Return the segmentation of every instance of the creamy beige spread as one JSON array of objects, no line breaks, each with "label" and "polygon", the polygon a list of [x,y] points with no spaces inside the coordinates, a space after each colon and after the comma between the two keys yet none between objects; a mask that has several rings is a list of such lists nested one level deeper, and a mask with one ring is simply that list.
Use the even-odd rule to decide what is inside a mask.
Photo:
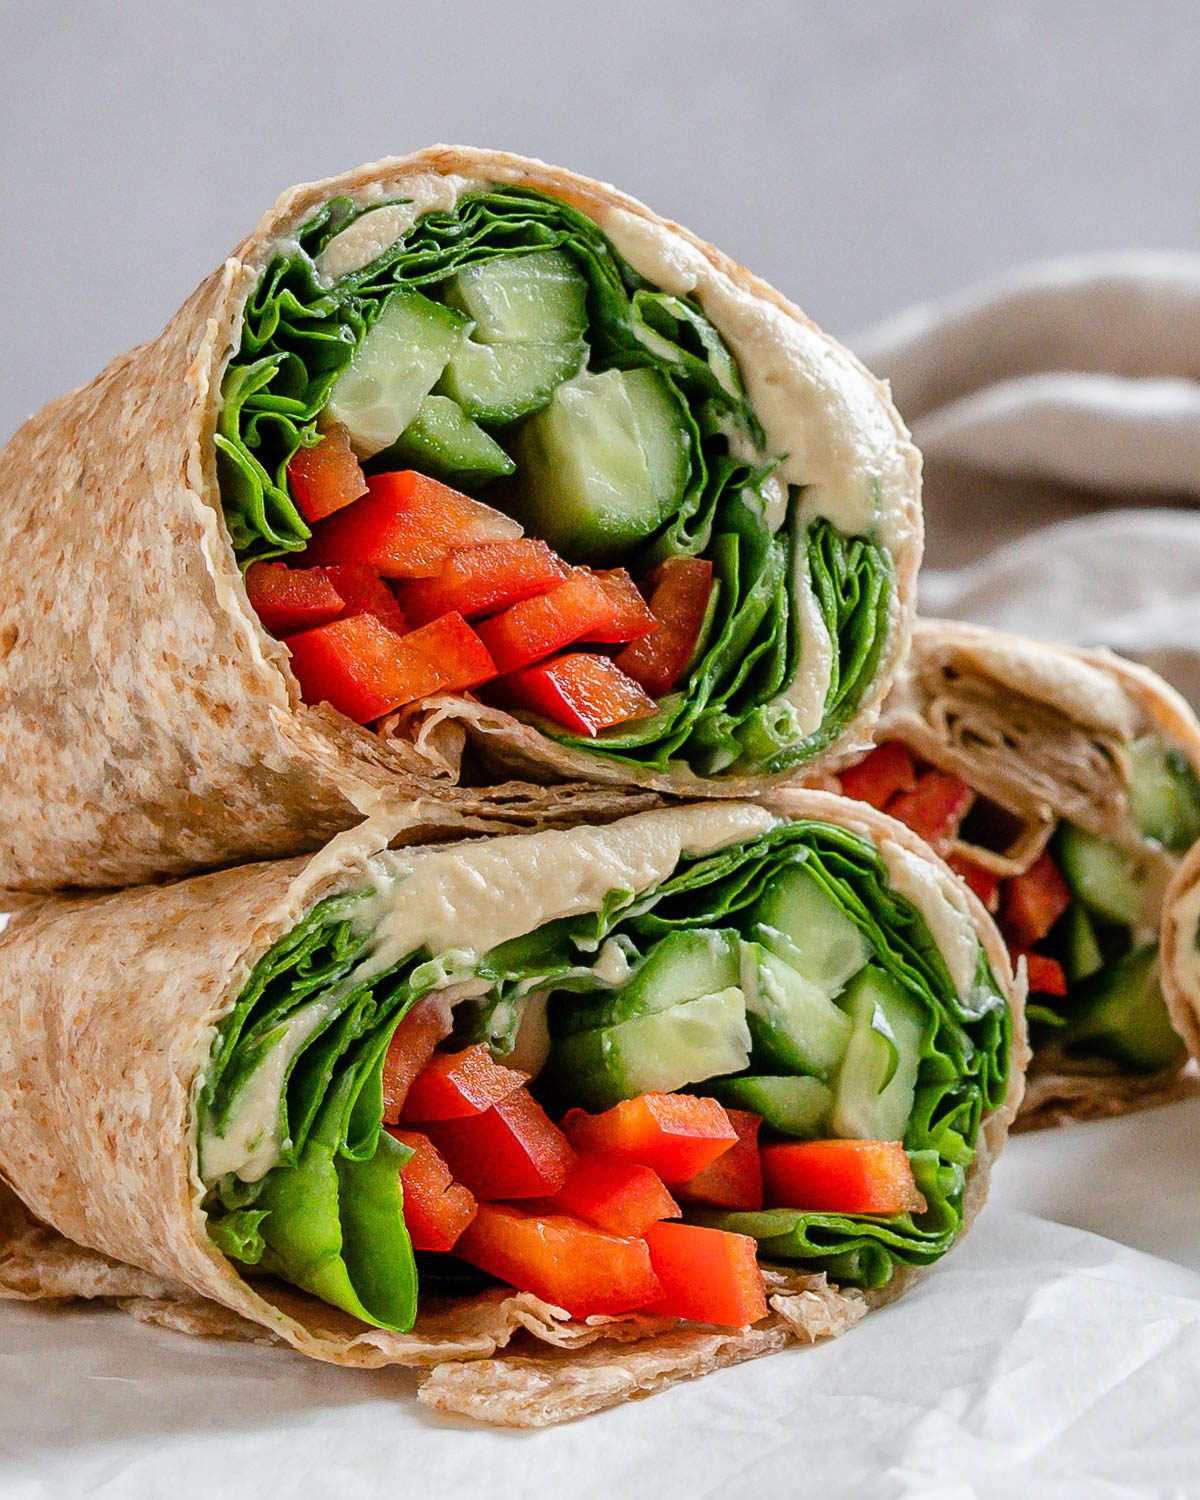
[{"label": "creamy beige spread", "polygon": [[924,920],[941,955],[960,999],[967,999],[975,983],[979,954],[979,944],[974,925],[956,882],[939,878],[930,864],[889,839],[883,839],[878,846],[892,889],[913,904]]}]

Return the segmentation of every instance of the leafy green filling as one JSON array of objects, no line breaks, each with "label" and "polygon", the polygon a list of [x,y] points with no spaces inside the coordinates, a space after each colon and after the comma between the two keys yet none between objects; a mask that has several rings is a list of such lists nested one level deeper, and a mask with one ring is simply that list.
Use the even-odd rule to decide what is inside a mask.
[{"label": "leafy green filling", "polygon": [[884,1285],[898,1263],[927,1264],[947,1250],[961,1227],[963,1191],[982,1113],[997,1107],[1006,1095],[1010,1032],[1009,1013],[981,956],[975,988],[965,1001],[958,997],[927,926],[912,905],[889,889],[880,856],[860,837],[828,825],[806,822],[778,826],[756,839],[706,856],[683,859],[671,877],[650,893],[610,892],[597,912],[551,923],[480,956],[414,954],[385,974],[359,979],[354,967],[369,951],[370,939],[353,918],[358,896],[323,902],[258,963],[234,1009],[221,1022],[198,1106],[202,1173],[210,1144],[231,1129],[260,1068],[271,1066],[273,1050],[302,1035],[282,1073],[278,1110],[278,1163],[256,1182],[225,1175],[212,1184],[206,1204],[213,1239],[226,1254],[302,1287],[366,1321],[393,1328],[410,1328],[417,1306],[417,1274],[404,1223],[400,1172],[406,1152],[381,1129],[383,1060],[394,1029],[415,999],[471,974],[491,981],[488,996],[458,1007],[458,1034],[487,1040],[501,1053],[511,1044],[525,996],[548,986],[585,995],[605,988],[594,967],[602,947],[616,942],[634,964],[665,934],[683,927],[735,927],[786,865],[800,860],[871,942],[876,959],[929,1013],[914,1105],[904,1143],[929,1206],[926,1214],[883,1219],[774,1210],[762,1215],[721,1215],[721,1222],[759,1237],[765,1254],[825,1270],[842,1283]]},{"label": "leafy green filling", "polygon": [[[796,533],[794,518],[774,533],[765,518],[764,487],[779,459],[748,463],[730,456],[731,433],[762,454],[764,437],[744,390],[736,364],[717,331],[694,302],[657,291],[621,259],[592,220],[568,205],[531,190],[498,188],[465,196],[451,211],[424,214],[410,234],[361,270],[325,286],[316,266],[321,250],[361,212],[347,199],[330,200],[299,232],[294,247],[274,257],[247,305],[241,346],[227,370],[216,440],[222,498],[230,537],[242,563],[301,551],[312,533],[288,493],[287,464],[298,448],[319,442],[317,420],[336,381],[397,288],[419,288],[436,297],[438,284],[473,262],[555,248],[569,252],[587,280],[589,365],[592,370],[653,368],[672,385],[690,438],[690,473],[679,507],[632,563],[637,572],[671,556],[703,555],[713,561],[717,586],[707,630],[683,690],[663,698],[655,715],[592,740],[544,726],[556,740],[645,769],[664,771],[677,759],[708,776],[736,769],[774,773],[805,762],[836,738],[861,703],[887,639],[893,582],[889,555],[866,538],[847,538],[822,519]],[[795,607],[796,572],[806,567],[833,650],[833,674],[819,728],[806,735],[786,695],[800,668],[801,630]]]}]

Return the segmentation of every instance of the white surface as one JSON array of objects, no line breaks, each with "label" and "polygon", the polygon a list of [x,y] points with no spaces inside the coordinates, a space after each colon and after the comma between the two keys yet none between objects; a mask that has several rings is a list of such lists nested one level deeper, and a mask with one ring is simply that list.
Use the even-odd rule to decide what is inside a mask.
[{"label": "white surface", "polygon": [[[0,1307],[0,1492],[9,1500],[50,1500],[82,1494],[123,1499],[403,1495],[414,1500],[540,1494],[564,1500],[605,1495],[771,1500],[813,1495],[823,1500],[1106,1500],[1193,1495],[1200,1470],[1200,1265],[1194,1218],[1200,1177],[1200,1102],[1116,1122],[1020,1138],[1011,1144],[995,1201],[962,1245],[904,1300],[871,1316],[840,1341],[758,1360],[567,1427],[526,1434],[498,1433],[439,1418],[416,1404],[409,1375],[340,1372],[286,1352],[189,1340],[95,1308]],[[1158,1258],[1051,1220],[1098,1224],[1166,1252]]]}]

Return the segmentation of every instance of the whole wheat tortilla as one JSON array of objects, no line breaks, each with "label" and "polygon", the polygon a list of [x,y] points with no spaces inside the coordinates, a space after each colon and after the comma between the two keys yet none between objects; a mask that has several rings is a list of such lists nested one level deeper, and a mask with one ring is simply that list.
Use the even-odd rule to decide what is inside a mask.
[{"label": "whole wheat tortilla", "polygon": [[[0,1192],[0,1295],[23,1298],[108,1297],[143,1319],[223,1337],[274,1337],[315,1358],[355,1366],[406,1365],[428,1369],[424,1400],[488,1420],[531,1426],[591,1411],[717,1366],[843,1332],[876,1302],[897,1295],[918,1273],[904,1268],[882,1295],[838,1288],[821,1276],[775,1267],[770,1278],[771,1315],[751,1329],[733,1333],[640,1316],[575,1320],[533,1296],[501,1289],[465,1299],[424,1299],[416,1328],[406,1335],[373,1328],[291,1287],[244,1280],[207,1237],[194,1139],[193,1102],[219,1019],[233,1005],[254,962],[320,898],[359,883],[365,862],[399,832],[395,820],[377,819],[337,838],[315,857],[241,867],[177,883],[102,895],[45,898],[18,911],[0,941],[0,1173],[22,1201]],[[1003,943],[978,903],[907,829],[869,808],[822,792],[783,791],[768,799],[772,812],[851,827],[876,843],[890,839],[921,864],[974,927],[1015,1016],[1012,1070],[1007,1100],[982,1123],[964,1200],[964,1228],[974,1218],[1020,1100],[1025,1062],[1022,981],[1014,978]],[[683,814],[661,811],[644,817],[676,819]],[[453,846],[469,862],[473,844]]]},{"label": "whole wheat tortilla", "polygon": [[[668,223],[610,187],[507,153],[439,146],[288,191],[219,269],[201,284],[156,339],[115,360],[92,383],[49,404],[11,438],[0,464],[0,762],[15,769],[0,797],[0,886],[16,890],[117,886],[249,860],[308,852],[370,813],[392,811],[417,799],[444,803],[440,833],[497,831],[491,790],[450,792],[445,773],[456,766],[459,740],[446,716],[479,728],[492,762],[546,782],[572,778],[707,794],[745,795],[765,783],[753,778],[633,775],[600,758],[563,748],[507,715],[464,698],[438,699],[428,709],[441,731],[399,718],[418,743],[361,729],[330,708],[302,705],[287,650],[264,631],[249,605],[222,518],[213,443],[222,375],[239,339],[245,302],[278,244],[330,197],[346,194],[362,206],[396,198],[414,178],[454,174],[540,188],[593,215],[613,207],[658,226]],[[908,640],[921,547],[918,457],[884,387],[835,343],[822,337],[822,375],[848,442],[869,442],[879,459],[882,502],[898,531],[891,631],[873,682],[845,738],[863,740]],[[813,326],[773,289],[679,226],[667,225],[776,319]]]},{"label": "whole wheat tortilla", "polygon": [[[983,794],[1027,819],[1026,856],[1043,847],[1057,819],[1068,819],[1100,837],[1119,837],[1128,817],[1128,800],[1118,761],[1122,744],[1140,733],[1152,732],[1183,753],[1200,775],[1200,725],[1183,699],[1153,672],[1104,650],[1081,650],[1042,643],[979,626],[924,619],[915,626],[909,659],[899,674],[876,727],[878,740],[900,739],[925,761],[962,777]],[[1034,1052],[1018,1129],[1110,1116],[1170,1101],[1200,1088],[1200,1071],[1193,1060],[1151,1076],[1133,1074],[1104,1059],[1071,1059],[1052,1047]],[[1194,1058],[1200,1058],[1200,1028],[1185,1025],[1175,1022]],[[1162,931],[1169,932],[1179,887],[1163,896]]]}]

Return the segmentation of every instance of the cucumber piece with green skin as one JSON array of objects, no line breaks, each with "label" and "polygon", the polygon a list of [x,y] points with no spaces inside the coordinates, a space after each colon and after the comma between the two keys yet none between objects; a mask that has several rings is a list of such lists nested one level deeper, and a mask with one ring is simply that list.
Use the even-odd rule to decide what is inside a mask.
[{"label": "cucumber piece with green skin", "polygon": [[672,932],[658,941],[619,989],[597,1000],[571,997],[567,1004],[556,1007],[552,1029],[557,1037],[617,1025],[635,1018],[665,1010],[684,1001],[696,999],[740,984],[741,964],[735,935],[714,929],[699,928]]},{"label": "cucumber piece with green skin", "polygon": [[1063,873],[1074,895],[1093,912],[1106,920],[1134,928],[1142,921],[1145,899],[1147,876],[1143,863],[1134,855],[1071,824],[1063,823],[1057,836],[1056,850]]},{"label": "cucumber piece with green skin", "polygon": [[752,934],[755,939],[829,996],[838,995],[851,977],[867,963],[873,953],[863,932],[799,864],[782,874],[760,900],[753,914],[757,926]]},{"label": "cucumber piece with green skin", "polygon": [[390,447],[417,416],[418,410],[470,330],[470,321],[457,311],[434,302],[415,291],[400,291],[390,296],[347,368],[334,384],[323,412],[328,418],[346,426],[352,447],[359,459],[368,459]]},{"label": "cucumber piece with green skin", "polygon": [[1200,782],[1185,756],[1153,736],[1146,736],[1132,743],[1128,751],[1131,776],[1129,791],[1130,807],[1141,834],[1169,851],[1184,851],[1200,838]]},{"label": "cucumber piece with green skin", "polygon": [[523,425],[516,440],[518,510],[528,529],[545,540],[570,561],[602,564],[618,560],[661,526],[677,510],[689,478],[691,441],[677,395],[663,376],[651,369],[584,374],[559,387],[543,410]]},{"label": "cucumber piece with green skin", "polygon": [[921,1005],[884,971],[873,964],[860,972],[838,1002],[854,1026],[834,1087],[834,1105],[830,1117],[831,1134],[848,1139],[903,1140],[912,1109],[923,1041],[928,1019]]},{"label": "cucumber piece with green skin", "polygon": [[732,987],[609,1026],[585,1030],[555,1041],[547,1067],[548,1080],[557,1097],[590,1110],[602,1110],[647,1091],[672,1092],[714,1076],[743,1070],[749,1065],[750,1039],[741,989]]},{"label": "cucumber piece with green skin", "polygon": [[436,390],[454,400],[470,418],[489,426],[504,426],[541,410],[550,400],[556,389],[580,371],[588,355],[585,342],[488,344],[466,339],[460,344],[443,371]]},{"label": "cucumber piece with green skin", "polygon": [[804,1074],[827,1080],[837,1068],[846,1052],[852,1029],[851,1022],[826,993],[768,950],[756,943],[742,943],[742,981],[755,1061],[780,1072]]},{"label": "cucumber piece with green skin", "polygon": [[398,441],[377,458],[377,467],[414,468],[457,485],[479,485],[514,472],[516,465],[495,440],[473,421],[448,397],[430,394],[422,401],[415,418],[401,434]]},{"label": "cucumber piece with green skin", "polygon": [[569,344],[580,340],[587,326],[587,283],[571,256],[563,250],[541,250],[526,254],[503,256],[465,266],[445,285],[445,302],[466,314],[475,324],[473,339],[486,344],[526,343]]},{"label": "cucumber piece with green skin", "polygon": [[1063,917],[1062,960],[1067,979],[1072,985],[1098,972],[1104,965],[1104,959],[1092,920],[1083,904],[1074,899]]},{"label": "cucumber piece with green skin", "polygon": [[709,1094],[728,1107],[747,1110],[761,1117],[765,1125],[783,1135],[807,1139],[817,1139],[827,1135],[829,1114],[833,1104],[833,1093],[827,1085],[814,1078],[801,1076],[743,1075],[739,1077],[709,1080],[697,1090]]},{"label": "cucumber piece with green skin", "polygon": [[1067,1029],[1061,1034],[1064,1045],[1072,1051],[1103,1055],[1140,1072],[1154,1073],[1179,1063],[1186,1055],[1185,1044],[1172,1027],[1160,985],[1158,945],[1151,943],[1133,950],[1113,962],[1081,987],[1078,997],[1080,1006]]}]

